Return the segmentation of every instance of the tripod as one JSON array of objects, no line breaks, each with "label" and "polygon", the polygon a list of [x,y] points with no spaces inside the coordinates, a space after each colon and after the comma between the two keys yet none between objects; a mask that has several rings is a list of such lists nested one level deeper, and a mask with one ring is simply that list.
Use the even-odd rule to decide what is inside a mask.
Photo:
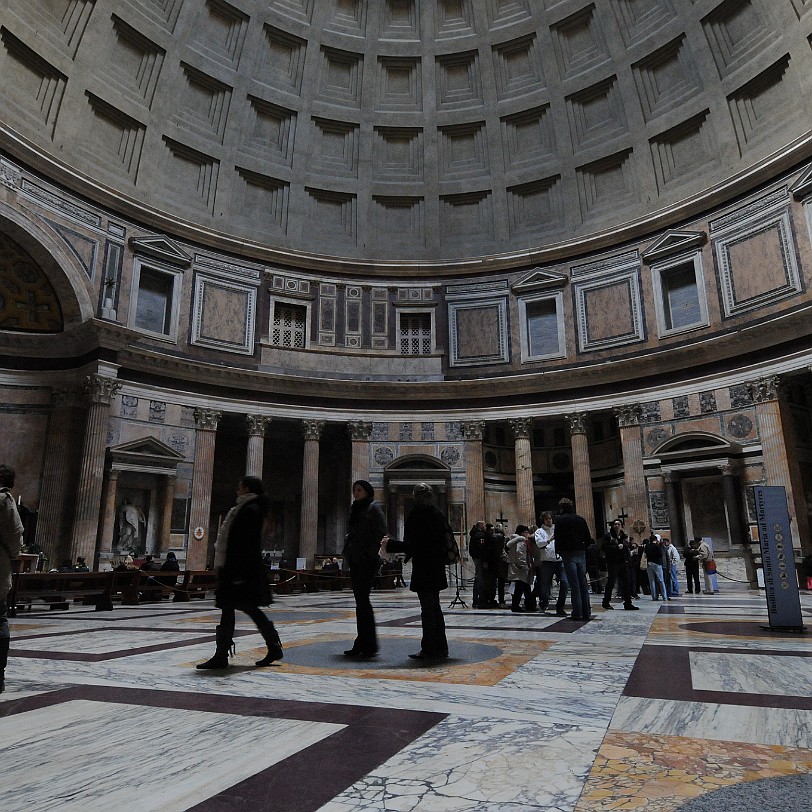
[{"label": "tripod", "polygon": [[468,609],[468,606],[460,593],[460,591],[465,589],[465,580],[459,576],[460,565],[459,561],[455,563],[453,576],[456,583],[456,588],[455,597],[449,605],[448,608],[453,608],[457,606]]}]

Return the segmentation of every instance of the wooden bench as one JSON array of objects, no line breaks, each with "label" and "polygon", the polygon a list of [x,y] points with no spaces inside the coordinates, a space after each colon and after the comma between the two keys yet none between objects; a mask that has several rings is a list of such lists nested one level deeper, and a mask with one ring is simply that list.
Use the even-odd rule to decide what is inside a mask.
[{"label": "wooden bench", "polygon": [[[183,575],[183,579],[180,585],[173,589],[174,595],[174,601],[187,602],[196,599],[205,599],[208,592],[216,589],[217,585],[217,573],[214,571],[191,571],[187,570],[177,575]],[[150,573],[154,575],[157,573]]]},{"label": "wooden bench", "polygon": [[28,607],[29,612],[34,601],[40,601],[53,609],[68,609],[70,599],[81,599],[84,605],[95,605],[96,611],[109,611],[113,609],[111,596],[113,583],[113,572],[63,573],[37,573],[26,572],[12,574],[12,589],[8,598],[9,613],[15,617],[18,608]]},{"label": "wooden bench", "polygon": [[113,571],[113,583],[112,594],[114,599],[120,598],[122,605],[134,606],[147,602],[159,602],[165,598],[171,599],[174,594],[178,578],[184,573],[168,571],[155,571],[127,570],[127,571]]}]

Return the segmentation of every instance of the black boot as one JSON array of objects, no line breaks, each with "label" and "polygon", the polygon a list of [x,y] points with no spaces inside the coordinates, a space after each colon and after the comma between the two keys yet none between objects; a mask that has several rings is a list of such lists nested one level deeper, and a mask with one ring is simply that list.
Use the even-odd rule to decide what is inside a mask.
[{"label": "black boot", "polygon": [[284,654],[280,638],[272,622],[267,621],[267,625],[263,624],[260,630],[268,648],[266,656],[260,660],[256,661],[256,666],[261,667],[268,666],[272,663],[283,658]]},{"label": "black boot", "polygon": [[228,669],[228,664],[229,655],[233,653],[234,645],[233,641],[230,636],[224,634],[221,626],[216,626],[216,650],[214,656],[207,661],[196,666],[197,669],[210,670]]},{"label": "black boot", "polygon": [[7,663],[10,640],[8,637],[0,637],[0,694],[4,691],[5,684],[4,681],[5,668]]}]

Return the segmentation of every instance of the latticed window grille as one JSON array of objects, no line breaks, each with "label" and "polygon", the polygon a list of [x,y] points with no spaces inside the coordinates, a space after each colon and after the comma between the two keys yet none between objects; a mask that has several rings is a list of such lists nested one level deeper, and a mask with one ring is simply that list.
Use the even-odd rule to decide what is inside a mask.
[{"label": "latticed window grille", "polygon": [[275,303],[272,329],[271,334],[271,343],[278,346],[294,348],[305,348],[306,328],[306,307],[280,303]]},{"label": "latticed window grille", "polygon": [[401,314],[400,321],[400,348],[401,354],[410,355],[430,354],[432,349],[431,320],[431,314]]}]

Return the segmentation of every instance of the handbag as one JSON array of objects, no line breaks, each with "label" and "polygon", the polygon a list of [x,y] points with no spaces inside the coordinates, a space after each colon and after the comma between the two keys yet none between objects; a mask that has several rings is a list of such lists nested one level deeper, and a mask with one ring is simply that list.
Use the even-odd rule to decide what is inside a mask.
[{"label": "handbag", "polygon": [[647,557],[645,552],[642,552],[640,556],[639,568],[644,571],[647,570]]},{"label": "handbag", "polygon": [[703,562],[703,567],[706,574],[710,575],[717,574],[716,563],[714,559],[708,559]]},{"label": "handbag", "polygon": [[451,565],[457,563],[460,559],[460,550],[454,533],[451,527],[447,523],[445,534],[445,546],[444,555],[446,564]]}]

